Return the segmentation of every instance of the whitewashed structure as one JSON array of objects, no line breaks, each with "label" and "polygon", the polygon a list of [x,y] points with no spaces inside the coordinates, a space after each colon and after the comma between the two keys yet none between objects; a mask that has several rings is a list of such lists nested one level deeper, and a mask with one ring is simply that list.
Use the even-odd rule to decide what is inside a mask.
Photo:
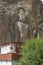
[{"label": "whitewashed structure", "polygon": [[21,48],[21,43],[16,43],[18,42],[14,43],[10,44],[12,43],[8,43],[0,45],[0,65],[17,65],[19,63],[17,62],[20,56],[19,52],[20,46]]},{"label": "whitewashed structure", "polygon": [[[11,45],[11,44],[7,44],[9,45],[5,45],[1,46],[1,54],[6,54],[12,52],[12,53],[16,53],[14,45],[12,44],[12,47]],[[11,46],[12,48],[12,49],[11,51]]]},{"label": "whitewashed structure", "polygon": [[0,61],[0,65],[17,65],[17,62],[16,61],[10,62],[12,61]]}]

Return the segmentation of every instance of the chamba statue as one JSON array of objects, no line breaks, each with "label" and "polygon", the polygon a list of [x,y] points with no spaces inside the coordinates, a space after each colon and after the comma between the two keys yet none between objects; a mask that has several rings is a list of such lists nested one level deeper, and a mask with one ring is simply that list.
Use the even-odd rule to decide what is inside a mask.
[{"label": "chamba statue", "polygon": [[32,32],[31,28],[31,24],[27,21],[27,17],[25,9],[21,7],[19,7],[17,12],[17,16],[20,18],[15,22],[15,42],[23,42],[27,39],[29,38],[30,39],[32,34],[30,33]]}]

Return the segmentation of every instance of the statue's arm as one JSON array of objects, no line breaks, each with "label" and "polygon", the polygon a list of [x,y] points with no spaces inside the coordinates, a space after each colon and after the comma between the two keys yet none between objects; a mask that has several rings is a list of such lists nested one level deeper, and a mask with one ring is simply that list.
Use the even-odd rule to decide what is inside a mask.
[{"label": "statue's arm", "polygon": [[13,25],[14,24],[10,23],[10,31],[13,35],[14,32],[13,29]]},{"label": "statue's arm", "polygon": [[20,37],[20,33],[19,35],[20,32],[19,31],[18,25],[19,24],[15,23],[15,42],[19,42]]},{"label": "statue's arm", "polygon": [[28,37],[31,38],[32,38],[32,26],[33,25],[29,24],[28,29]]}]

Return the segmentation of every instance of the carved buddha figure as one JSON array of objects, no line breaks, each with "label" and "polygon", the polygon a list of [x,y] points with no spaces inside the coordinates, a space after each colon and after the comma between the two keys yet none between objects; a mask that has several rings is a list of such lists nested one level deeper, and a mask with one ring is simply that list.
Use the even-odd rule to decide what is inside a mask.
[{"label": "carved buddha figure", "polygon": [[18,17],[19,15],[19,19],[15,24],[15,42],[23,42],[27,39],[29,39],[27,38],[31,36],[30,32],[30,28],[31,26],[29,22],[27,22],[26,17],[26,10],[25,12],[24,8],[19,8],[18,12],[17,13]]}]

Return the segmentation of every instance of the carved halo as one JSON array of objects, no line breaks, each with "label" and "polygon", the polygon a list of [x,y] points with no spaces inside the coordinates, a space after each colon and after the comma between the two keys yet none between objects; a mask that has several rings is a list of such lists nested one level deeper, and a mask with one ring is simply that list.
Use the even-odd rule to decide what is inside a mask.
[{"label": "carved halo", "polygon": [[27,16],[26,11],[23,7],[18,7],[18,9],[17,7],[15,11],[17,15],[19,11],[22,10],[25,12],[25,16],[26,14]]}]

